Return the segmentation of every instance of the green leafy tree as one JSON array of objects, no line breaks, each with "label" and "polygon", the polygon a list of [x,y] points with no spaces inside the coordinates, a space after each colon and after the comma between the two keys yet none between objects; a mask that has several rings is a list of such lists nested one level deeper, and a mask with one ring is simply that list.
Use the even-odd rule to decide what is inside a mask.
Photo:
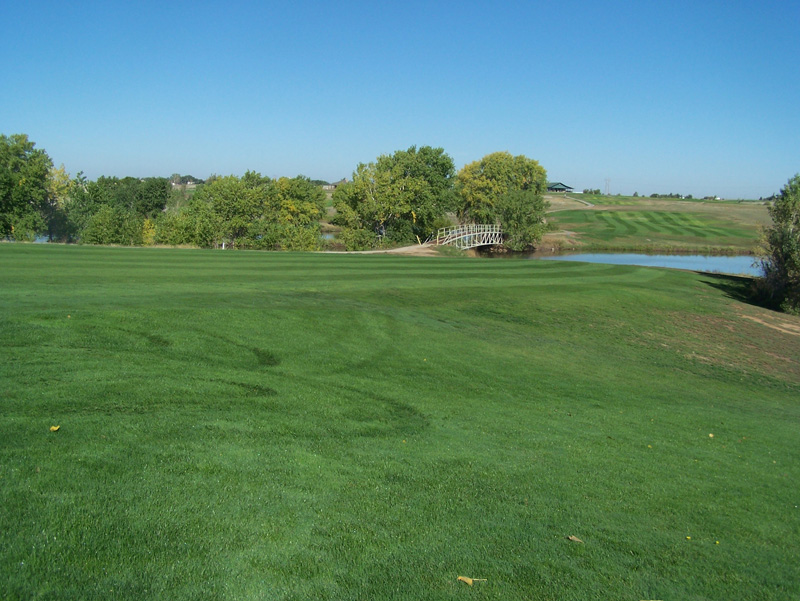
[{"label": "green leafy tree", "polygon": [[191,245],[195,244],[191,229],[191,221],[187,218],[188,207],[178,211],[168,213],[158,219],[155,223],[155,228],[154,243],[177,246],[180,245]]},{"label": "green leafy tree", "polygon": [[458,172],[456,188],[460,198],[459,216],[462,222],[481,223],[495,223],[498,219],[498,203],[511,191],[529,191],[536,195],[542,195],[546,190],[547,181],[545,170],[538,162],[523,155],[513,156],[507,152],[497,152],[485,156],[480,160],[466,165]]},{"label": "green leafy tree", "polygon": [[309,179],[303,176],[292,178],[281,177],[273,182],[272,208],[275,218],[278,223],[302,226],[318,226],[320,218],[323,216],[326,197],[324,191]]},{"label": "green leafy tree", "polygon": [[139,246],[143,244],[144,219],[133,211],[118,206],[104,205],[95,213],[91,216],[80,238],[82,243],[99,245],[116,244],[128,246]]},{"label": "green leafy tree", "polygon": [[[190,244],[206,248],[216,247],[222,243],[223,235],[223,226],[221,218],[215,211],[211,204],[201,197],[192,199],[186,208],[166,224],[174,226],[167,233],[162,230],[160,235],[157,228],[157,241],[173,245]],[[160,225],[163,220],[158,220]]]},{"label": "green leafy tree", "polygon": [[[217,229],[214,233],[215,244],[226,239],[235,249],[244,242],[246,247],[246,240],[255,223],[263,219],[268,201],[270,180],[257,173],[248,171],[241,179],[233,175],[216,178],[196,193],[192,203],[194,213],[203,218],[203,246],[208,245],[208,226]],[[210,211],[210,216],[198,209],[206,202]]]},{"label": "green leafy tree", "polygon": [[12,235],[18,239],[32,239],[36,234],[45,230],[46,225],[45,221],[49,213],[48,178],[53,165],[51,159],[44,150],[35,148],[35,143],[30,141],[26,134],[15,134],[10,136],[0,135],[0,237]]},{"label": "green leafy tree", "polygon": [[48,214],[46,220],[49,240],[69,241],[72,233],[72,229],[67,210],[67,206],[73,182],[62,163],[59,168],[51,167],[48,176]]},{"label": "green leafy tree", "polygon": [[545,211],[549,205],[542,199],[547,186],[546,172],[538,162],[523,155],[513,156],[507,152],[498,152],[487,155],[480,160],[467,165],[458,173],[456,188],[461,200],[459,215],[462,222],[501,224],[505,235],[504,245],[513,250],[524,250],[534,247],[540,240],[546,228]]},{"label": "green leafy tree", "polygon": [[68,194],[64,204],[64,209],[67,215],[68,225],[68,240],[80,239],[85,229],[93,217],[101,208],[112,205],[111,189],[95,181],[88,181],[81,171],[73,180]]},{"label": "green leafy tree", "polygon": [[104,190],[104,196],[109,199],[112,205],[135,213],[143,217],[153,218],[163,211],[170,199],[172,188],[168,178],[150,178],[142,179],[131,177],[120,178],[103,176],[97,179],[96,185]]},{"label": "green leafy tree", "polygon": [[762,266],[765,275],[759,283],[759,289],[769,302],[791,313],[800,314],[800,173],[789,180],[769,209],[773,223],[765,232],[763,241]]},{"label": "green leafy tree", "polygon": [[511,190],[500,199],[496,207],[496,213],[498,220],[502,225],[505,236],[504,246],[515,251],[522,251],[534,248],[540,241],[547,228],[545,213],[549,204],[544,200],[542,195],[532,190]]},{"label": "green leafy tree", "polygon": [[17,241],[30,242],[35,241],[38,233],[43,232],[46,228],[46,224],[39,212],[34,211],[30,211],[15,215],[11,232],[13,239]]},{"label": "green leafy tree", "polygon": [[171,196],[172,187],[168,178],[158,177],[153,178],[147,178],[139,182],[136,191],[133,209],[139,214],[147,218],[154,218],[160,214],[165,208]]},{"label": "green leafy tree", "polygon": [[319,250],[321,246],[320,219],[324,214],[326,196],[322,189],[305,176],[299,175],[293,178],[282,177],[271,182],[268,197],[268,208],[261,223],[261,230],[251,237],[254,245],[261,248],[308,251]]},{"label": "green leafy tree", "polygon": [[382,240],[395,243],[408,243],[427,238],[447,209],[454,205],[453,190],[454,165],[452,159],[440,148],[412,146],[407,150],[379,156],[375,163],[359,164],[350,182],[340,186],[334,191],[333,198],[337,213],[336,223],[348,230],[366,230],[369,234],[346,235],[343,239],[351,239],[360,246],[368,240]]}]

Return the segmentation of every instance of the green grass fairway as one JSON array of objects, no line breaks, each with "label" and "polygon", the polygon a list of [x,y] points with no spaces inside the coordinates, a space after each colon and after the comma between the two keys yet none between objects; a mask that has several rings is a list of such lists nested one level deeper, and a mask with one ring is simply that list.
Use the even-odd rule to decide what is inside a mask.
[{"label": "green grass fairway", "polygon": [[[390,600],[797,599],[800,593],[800,321],[741,302],[745,279],[655,269],[551,262],[0,244],[0,599]],[[470,587],[457,576],[487,579]],[[695,227],[662,221],[658,227]]]},{"label": "green grass fairway", "polygon": [[680,251],[751,253],[759,240],[759,227],[770,222],[766,206],[760,203],[704,203],[700,201],[634,198],[628,199],[604,199],[590,198],[595,207],[575,207],[577,203],[568,199],[558,199],[554,208],[559,209],[549,215],[549,220],[559,229],[571,232],[570,243],[589,249],[620,250]]}]

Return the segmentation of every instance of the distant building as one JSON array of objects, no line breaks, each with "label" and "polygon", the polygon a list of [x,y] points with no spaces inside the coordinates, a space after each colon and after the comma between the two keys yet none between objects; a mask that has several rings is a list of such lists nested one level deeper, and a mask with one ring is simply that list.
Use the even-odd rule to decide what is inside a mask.
[{"label": "distant building", "polygon": [[347,179],[345,178],[343,179],[333,183],[324,185],[322,186],[323,190],[329,191],[333,191],[334,190],[339,186],[347,183]]},{"label": "distant building", "polygon": [[547,192],[570,192],[574,189],[560,182],[551,182],[547,184]]}]

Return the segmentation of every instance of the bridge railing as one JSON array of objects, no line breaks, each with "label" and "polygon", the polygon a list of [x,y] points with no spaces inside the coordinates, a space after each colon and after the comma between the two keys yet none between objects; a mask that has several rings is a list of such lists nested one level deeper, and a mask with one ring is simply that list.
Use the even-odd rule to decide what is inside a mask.
[{"label": "bridge railing", "polygon": [[502,244],[503,238],[503,234],[501,226],[496,224],[463,224],[463,225],[441,228],[437,232],[436,236],[429,238],[428,242],[437,245],[452,245],[462,249],[471,248],[478,246]]}]

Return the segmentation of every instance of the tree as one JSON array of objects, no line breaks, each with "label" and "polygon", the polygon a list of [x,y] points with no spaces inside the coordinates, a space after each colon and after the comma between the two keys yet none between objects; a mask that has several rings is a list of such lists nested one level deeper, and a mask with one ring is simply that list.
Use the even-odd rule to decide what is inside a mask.
[{"label": "tree", "polygon": [[65,241],[69,240],[71,233],[71,228],[67,211],[67,206],[73,182],[62,163],[59,168],[51,167],[48,176],[48,208],[47,223],[48,237],[50,241],[55,239]]},{"label": "tree", "polygon": [[366,230],[367,233],[345,234],[344,239],[353,241],[360,246],[369,240],[399,243],[412,243],[419,239],[426,239],[441,222],[446,210],[453,206],[453,178],[455,169],[452,159],[440,148],[412,146],[407,150],[379,156],[375,163],[359,164],[350,182],[337,187],[333,195],[334,202],[337,212],[336,222],[347,230]]},{"label": "tree", "polygon": [[319,221],[323,214],[326,197],[323,190],[306,177],[300,175],[294,178],[281,177],[273,182],[274,193],[272,199],[275,220],[279,223],[305,227],[314,225],[318,227]]},{"label": "tree", "polygon": [[154,242],[170,244],[195,244],[202,247],[215,247],[227,241],[233,248],[304,250],[317,250],[320,246],[319,219],[323,212],[325,193],[303,176],[273,180],[253,171],[248,171],[240,178],[233,175],[222,177],[212,175],[185,205],[168,210],[155,221]]},{"label": "tree", "polygon": [[523,251],[533,248],[538,244],[546,230],[545,214],[548,204],[541,195],[531,190],[511,190],[501,198],[497,205],[497,217],[502,226],[505,235],[504,246],[515,251]]},{"label": "tree", "polygon": [[320,219],[323,216],[326,196],[322,189],[305,176],[299,175],[293,178],[282,177],[271,182],[268,198],[268,210],[263,219],[261,229],[252,245],[262,248],[290,250],[319,250],[321,246]]},{"label": "tree", "polygon": [[117,244],[129,246],[137,246],[143,244],[144,219],[133,211],[121,206],[104,205],[90,217],[88,222],[81,234],[81,243],[102,245],[111,244]]},{"label": "tree", "polygon": [[15,134],[10,136],[0,135],[0,237],[12,235],[17,239],[32,239],[36,234],[45,230],[45,219],[49,211],[48,178],[53,165],[51,159],[44,150],[35,148],[35,143],[30,141],[26,134]]},{"label": "tree", "polygon": [[514,191],[529,191],[536,195],[542,195],[546,190],[546,172],[538,162],[523,155],[513,156],[507,152],[497,152],[485,156],[481,160],[465,165],[458,173],[456,187],[461,203],[459,210],[459,216],[462,222],[483,223],[493,223],[497,221],[497,203],[508,193]]},{"label": "tree", "polygon": [[241,179],[232,175],[218,178],[203,187],[195,196],[192,204],[204,203],[208,204],[213,215],[212,223],[220,227],[215,237],[229,240],[235,249],[240,240],[246,238],[253,225],[264,216],[267,201],[269,178],[262,177],[259,173],[248,171]]},{"label": "tree", "polygon": [[546,171],[538,162],[523,155],[513,156],[507,152],[498,152],[487,155],[479,161],[468,164],[458,173],[456,188],[462,202],[459,213],[462,222],[485,223],[501,223],[505,236],[504,245],[513,250],[524,250],[535,246],[540,240],[546,228],[545,211],[549,205],[542,198],[547,186]]},{"label": "tree", "polygon": [[112,198],[110,189],[95,181],[88,181],[80,171],[72,181],[64,206],[67,218],[67,240],[80,239],[85,229],[93,217],[101,208],[112,205]]},{"label": "tree", "polygon": [[763,240],[764,249],[761,262],[764,276],[757,286],[768,302],[790,313],[800,314],[800,173],[789,180],[769,209],[773,223],[765,232]]},{"label": "tree", "polygon": [[171,184],[167,178],[150,178],[142,179],[131,177],[118,178],[101,176],[95,183],[105,191],[104,195],[108,198],[113,206],[135,213],[145,218],[153,218],[165,209],[171,194]]},{"label": "tree", "polygon": [[153,177],[140,180],[135,193],[133,209],[139,214],[146,218],[153,218],[162,212],[166,206],[172,191],[172,187],[168,179],[161,177]]}]

